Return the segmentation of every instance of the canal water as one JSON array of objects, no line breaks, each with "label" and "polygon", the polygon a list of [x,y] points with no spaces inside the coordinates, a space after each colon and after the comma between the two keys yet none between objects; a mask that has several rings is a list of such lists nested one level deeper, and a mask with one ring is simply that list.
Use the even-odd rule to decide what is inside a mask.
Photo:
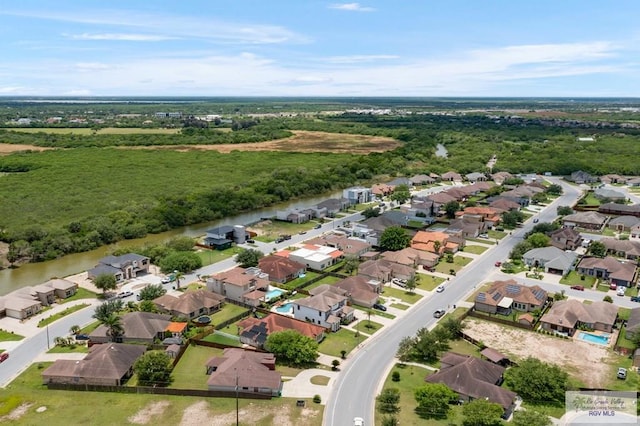
[{"label": "canal water", "polygon": [[282,210],[296,207],[300,208],[309,207],[329,198],[337,198],[342,196],[342,192],[338,191],[313,198],[307,198],[280,204],[211,222],[179,228],[159,234],[150,234],[144,238],[121,241],[112,245],[104,246],[92,251],[67,255],[61,258],[45,262],[25,264],[13,269],[9,268],[0,271],[0,295],[4,295],[22,287],[36,285],[55,277],[60,278],[79,273],[92,268],[98,263],[99,259],[105,256],[115,248],[149,245],[165,242],[173,237],[182,235],[194,237],[199,237],[205,235],[207,229],[225,225],[244,225],[257,222],[262,218],[275,216],[277,210]]}]

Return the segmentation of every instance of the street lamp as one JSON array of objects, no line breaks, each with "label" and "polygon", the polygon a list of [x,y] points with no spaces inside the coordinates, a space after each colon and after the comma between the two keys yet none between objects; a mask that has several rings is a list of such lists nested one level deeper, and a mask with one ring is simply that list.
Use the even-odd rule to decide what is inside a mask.
[{"label": "street lamp", "polygon": [[50,344],[49,329],[49,325],[47,324],[46,328],[47,344],[47,349],[50,349]]}]

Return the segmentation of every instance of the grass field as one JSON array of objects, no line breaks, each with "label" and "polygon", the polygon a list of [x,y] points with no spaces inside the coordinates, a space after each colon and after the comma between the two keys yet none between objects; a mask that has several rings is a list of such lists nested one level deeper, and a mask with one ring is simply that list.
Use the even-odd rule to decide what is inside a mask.
[{"label": "grass field", "polygon": [[213,325],[219,324],[240,314],[249,311],[245,308],[237,305],[226,303],[222,308],[222,309],[210,315]]},{"label": "grass field", "polygon": [[23,339],[25,337],[14,333],[3,330],[0,330],[0,342],[9,341],[19,341]]},{"label": "grass field", "polygon": [[393,297],[401,300],[406,303],[411,304],[415,303],[422,298],[422,295],[415,293],[411,293],[407,291],[389,287],[383,287],[383,297]]},{"label": "grass field", "polygon": [[362,343],[367,337],[361,335],[357,337],[354,331],[342,328],[338,332],[332,333],[326,333],[324,340],[319,344],[319,352],[336,357],[341,357],[341,351],[344,350],[349,353],[360,343]]},{"label": "grass field", "polygon": [[457,255],[453,257],[453,263],[449,263],[445,261],[441,261],[436,265],[435,270],[440,273],[449,274],[450,270],[454,270],[456,273],[462,269],[465,266],[470,263],[473,259],[463,256]]},{"label": "grass field", "polygon": [[99,134],[114,134],[118,135],[137,134],[178,134],[180,129],[148,128],[106,128],[100,129],[96,132],[90,128],[0,128],[0,130],[4,130],[25,133],[38,133],[61,134],[84,135]]},{"label": "grass field", "polygon": [[50,316],[42,319],[38,323],[37,327],[44,327],[49,324],[57,320],[80,310],[85,308],[91,305],[84,303],[72,306],[64,310]]},{"label": "grass field", "polygon": [[65,299],[61,299],[57,302],[61,304],[72,302],[70,301],[73,301],[83,299],[94,299],[98,297],[97,293],[95,293],[82,287],[79,287],[74,295]]},{"label": "grass field", "polygon": [[479,255],[483,253],[487,250],[487,247],[476,245],[466,245],[463,250],[463,252],[474,254],[478,254]]}]

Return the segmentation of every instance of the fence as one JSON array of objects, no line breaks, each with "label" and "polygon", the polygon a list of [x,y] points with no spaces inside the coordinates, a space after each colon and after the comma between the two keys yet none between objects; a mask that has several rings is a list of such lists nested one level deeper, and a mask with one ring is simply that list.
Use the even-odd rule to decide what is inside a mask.
[{"label": "fence", "polygon": [[182,396],[213,397],[217,397],[251,399],[259,399],[264,400],[272,398],[272,395],[239,391],[218,391],[190,389],[181,389],[158,387],[132,386],[115,386],[101,385],[79,384],[71,384],[47,383],[48,389],[59,390],[85,391],[102,392],[141,394],[175,395]]},{"label": "fence", "polygon": [[493,322],[522,329],[529,330],[529,331],[533,330],[533,325],[529,325],[523,324],[513,321],[503,319],[495,317],[490,314],[481,314],[476,311],[470,310],[466,315],[472,317],[482,319]]}]

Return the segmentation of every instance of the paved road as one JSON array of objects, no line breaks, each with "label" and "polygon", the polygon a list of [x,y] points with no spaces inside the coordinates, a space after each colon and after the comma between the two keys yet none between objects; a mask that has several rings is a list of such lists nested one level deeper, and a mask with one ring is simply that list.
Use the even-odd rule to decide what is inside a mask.
[{"label": "paved road", "polygon": [[[446,308],[462,301],[490,276],[496,273],[495,262],[506,260],[511,250],[533,226],[533,217],[523,227],[518,229],[482,255],[447,283],[444,293],[434,293],[429,297],[424,298],[410,309],[402,319],[385,328],[368,340],[363,349],[358,351],[342,364],[342,372],[335,382],[332,394],[326,405],[323,424],[327,426],[349,426],[353,424],[353,417],[364,417],[365,424],[374,424],[374,414],[375,398],[394,358],[400,340],[406,336],[413,336],[419,328],[432,326],[436,321],[433,317],[433,312],[439,308]],[[556,208],[561,205],[573,205],[579,197],[579,190],[557,178],[546,178],[554,183],[561,184],[565,193],[542,211],[534,216],[541,222],[549,222],[556,218]]]}]

